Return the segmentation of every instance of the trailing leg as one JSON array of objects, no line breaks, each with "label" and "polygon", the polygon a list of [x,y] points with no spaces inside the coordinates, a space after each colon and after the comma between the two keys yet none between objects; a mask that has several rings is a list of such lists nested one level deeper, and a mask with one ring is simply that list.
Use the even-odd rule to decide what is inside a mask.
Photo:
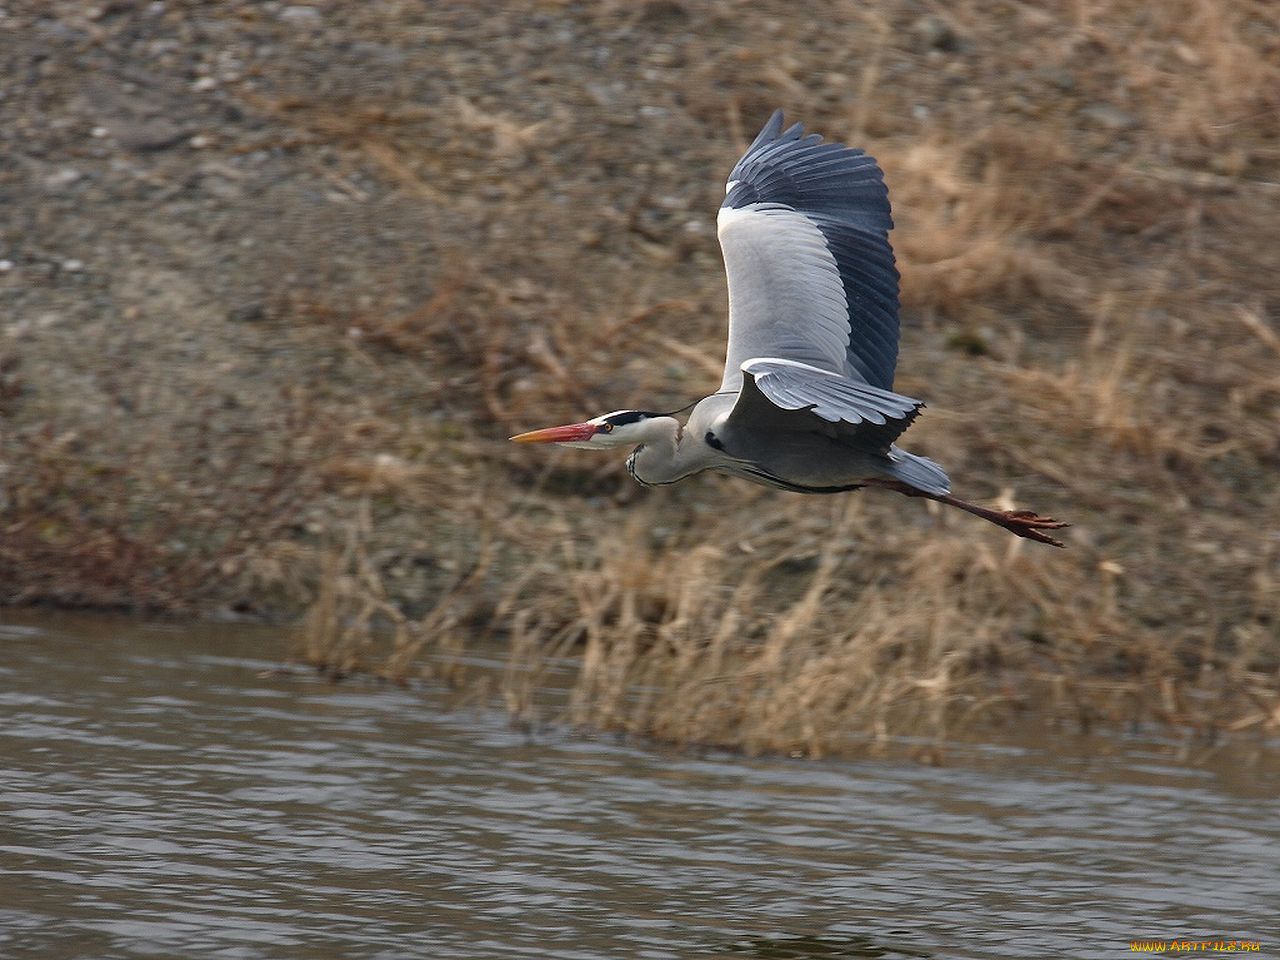
[{"label": "trailing leg", "polygon": [[1065,544],[1042,531],[1066,528],[1069,523],[1041,516],[1032,511],[1021,510],[1001,511],[983,507],[947,494],[935,494],[920,490],[900,481],[871,478],[866,481],[867,486],[877,486],[893,490],[910,497],[924,497],[965,511],[1006,529],[1018,536],[1059,547],[1065,547]]}]

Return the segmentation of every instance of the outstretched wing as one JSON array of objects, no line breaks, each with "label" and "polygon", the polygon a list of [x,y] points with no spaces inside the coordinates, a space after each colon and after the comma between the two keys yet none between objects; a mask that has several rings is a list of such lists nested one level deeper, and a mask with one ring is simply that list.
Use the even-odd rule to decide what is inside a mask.
[{"label": "outstretched wing", "polygon": [[867,449],[885,452],[918,415],[923,402],[849,378],[834,372],[785,358],[756,358],[742,364],[743,383],[726,425],[731,430],[785,432],[820,432],[832,437],[851,438]]},{"label": "outstretched wing", "polygon": [[718,218],[718,231],[728,276],[730,315],[728,347],[722,390],[737,390],[742,384],[741,364],[755,356],[791,359],[887,390],[892,388],[898,345],[898,275],[887,233],[892,227],[887,189],[875,160],[863,152],[805,134],[800,123],[782,131],[783,113],[775,113],[734,168]]}]

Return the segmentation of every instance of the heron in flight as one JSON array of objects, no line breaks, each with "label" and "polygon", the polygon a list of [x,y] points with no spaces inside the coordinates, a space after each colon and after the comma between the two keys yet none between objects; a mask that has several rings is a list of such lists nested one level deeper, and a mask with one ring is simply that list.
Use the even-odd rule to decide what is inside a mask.
[{"label": "heron in flight", "polygon": [[634,447],[626,463],[630,476],[645,486],[665,485],[706,470],[716,470],[769,486],[802,493],[828,494],[875,486],[957,507],[1028,539],[1062,547],[1048,532],[1068,525],[1030,511],[989,509],[951,496],[949,477],[937,463],[899,448],[895,443],[925,404],[892,391],[899,341],[898,275],[888,233],[892,226],[887,188],[877,162],[863,151],[828,142],[797,124],[784,129],[782,110],[776,111],[732,170],[718,217],[718,235],[728,278],[729,330],[725,370],[719,389],[695,404],[684,425],[672,414],[623,409],[578,423],[531,431],[510,438],[515,441],[592,448]]}]

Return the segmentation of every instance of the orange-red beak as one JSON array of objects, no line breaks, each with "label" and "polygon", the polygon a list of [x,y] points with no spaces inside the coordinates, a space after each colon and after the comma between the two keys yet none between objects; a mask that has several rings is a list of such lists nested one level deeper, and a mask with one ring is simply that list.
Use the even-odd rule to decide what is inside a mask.
[{"label": "orange-red beak", "polygon": [[589,441],[599,430],[599,424],[588,422],[551,427],[527,432],[511,437],[510,440],[521,443],[557,443]]}]

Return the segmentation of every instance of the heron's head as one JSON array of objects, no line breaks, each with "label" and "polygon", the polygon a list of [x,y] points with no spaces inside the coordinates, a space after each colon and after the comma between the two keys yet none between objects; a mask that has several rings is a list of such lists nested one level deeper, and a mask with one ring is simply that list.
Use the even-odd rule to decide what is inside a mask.
[{"label": "heron's head", "polygon": [[653,438],[654,421],[672,419],[663,415],[644,411],[622,410],[598,416],[584,422],[535,430],[510,437],[512,441],[523,443],[555,443],[562,446],[597,449],[631,446],[635,446]]}]

